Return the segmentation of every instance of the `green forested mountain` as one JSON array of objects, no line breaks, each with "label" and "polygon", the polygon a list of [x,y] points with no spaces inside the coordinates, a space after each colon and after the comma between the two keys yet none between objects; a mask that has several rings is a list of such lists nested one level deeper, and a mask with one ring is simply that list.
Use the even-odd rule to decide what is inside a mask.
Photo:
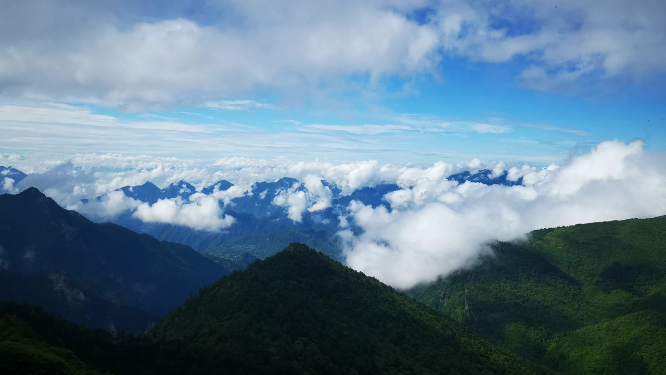
[{"label": "green forested mountain", "polygon": [[340,248],[335,240],[331,238],[326,232],[313,230],[307,231],[295,228],[285,230],[271,231],[265,229],[255,232],[246,233],[235,238],[229,240],[216,247],[208,249],[204,252],[227,259],[233,259],[243,253],[248,253],[256,258],[263,259],[276,254],[285,248],[291,243],[295,242],[303,244],[322,252],[330,257],[337,260],[341,254]]},{"label": "green forested mountain", "polygon": [[67,211],[33,187],[17,195],[0,194],[0,295],[0,299],[8,299],[37,304],[79,323],[107,328],[113,326],[137,332],[145,331],[150,324],[182,303],[190,294],[194,294],[202,287],[211,284],[230,271],[186,246],[157,240],[149,235],[139,234],[113,224],[95,224],[73,211]]},{"label": "green forested mountain", "polygon": [[98,372],[92,371],[71,351],[61,348],[52,346],[39,339],[29,325],[13,316],[0,317],[0,368],[3,374],[10,375],[39,374],[54,374],[87,375],[99,374]]},{"label": "green forested mountain", "polygon": [[666,217],[587,224],[531,232],[529,241],[519,243],[499,243],[494,246],[494,256],[485,258],[473,268],[458,272],[432,284],[420,286],[407,293],[413,297],[465,324],[486,339],[502,347],[566,373],[579,374],[666,374],[666,244]]},{"label": "green forested mountain", "polygon": [[291,244],[287,249],[266,260],[254,262],[243,272],[235,272],[204,289],[166,317],[148,332],[148,336],[158,341],[181,341],[222,353],[234,359],[229,368],[231,373],[347,374],[427,374],[431,373],[468,374],[521,374],[540,373],[544,371],[512,354],[497,349],[449,318],[409,298],[376,280],[346,267],[324,255],[299,244]]},{"label": "green forested mountain", "polygon": [[546,374],[550,372],[490,344],[449,318],[401,294],[374,279],[354,271],[303,245],[293,244],[283,252],[269,259],[251,264],[246,271],[232,273],[188,300],[145,334],[137,336],[120,331],[113,332],[76,325],[34,306],[12,302],[0,302],[0,368],[3,374],[43,374],[88,374],[107,373],[131,375],[277,374]]}]

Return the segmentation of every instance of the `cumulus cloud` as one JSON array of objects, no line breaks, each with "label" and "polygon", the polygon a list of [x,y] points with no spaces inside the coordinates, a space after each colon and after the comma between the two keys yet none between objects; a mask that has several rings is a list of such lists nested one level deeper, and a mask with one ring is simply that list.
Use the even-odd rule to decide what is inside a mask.
[{"label": "cumulus cloud", "polygon": [[[179,105],[206,105],[230,110],[268,108],[262,103],[239,98],[260,90],[312,90],[325,83],[351,76],[368,76],[368,87],[374,87],[384,75],[413,76],[426,72],[438,76],[438,66],[443,57],[455,55],[493,63],[507,62],[517,56],[526,56],[530,61],[520,76],[525,86],[545,91],[560,91],[586,77],[604,80],[623,75],[637,80],[664,72],[666,57],[662,47],[666,31],[661,18],[665,10],[663,2],[651,0],[615,0],[612,5],[597,1],[550,0],[535,2],[513,0],[500,4],[481,0],[423,1],[368,0],[364,1],[277,1],[257,3],[231,0],[206,2],[220,18],[210,17],[206,23],[176,15],[165,18],[133,14],[131,7],[122,11],[103,2],[50,2],[31,0],[5,7],[0,19],[0,40],[5,48],[0,53],[0,80],[4,91],[28,97],[114,106],[128,111]],[[428,10],[428,16],[418,21],[411,15]]]},{"label": "cumulus cloud", "polygon": [[288,217],[293,221],[298,222],[302,221],[302,215],[305,211],[314,212],[325,210],[331,206],[333,194],[330,188],[322,183],[322,178],[315,175],[309,175],[304,178],[303,183],[296,183],[291,187],[285,191],[280,192],[274,199],[272,203],[278,206],[288,207]]},{"label": "cumulus cloud", "polygon": [[112,191],[100,197],[100,200],[91,200],[86,204],[77,204],[75,207],[77,211],[90,217],[97,220],[106,220],[115,218],[121,214],[136,209],[141,203],[141,202],[128,197],[121,191]]},{"label": "cumulus cloud", "polygon": [[53,199],[61,205],[67,208],[73,208],[79,203],[81,198],[88,197],[94,197],[97,191],[96,184],[96,179],[93,173],[75,168],[71,161],[57,166],[41,174],[29,174],[15,186],[18,190],[22,191],[30,187],[35,187]]},{"label": "cumulus cloud", "polygon": [[[438,62],[434,51],[438,40],[436,32],[409,19],[406,14],[414,5],[382,4],[326,1],[317,3],[280,1],[257,5],[234,1],[216,3],[233,18],[245,20],[245,26],[221,18],[222,25],[204,26],[184,17],[123,25],[122,29],[111,21],[103,4],[95,3],[62,3],[47,6],[36,0],[7,8],[2,19],[23,33],[5,32],[3,43],[7,47],[0,55],[0,80],[8,90],[17,91],[27,96],[39,96],[120,107],[127,110],[183,104],[204,105],[212,103],[210,97],[229,97],[267,87],[278,88],[313,86],[325,80],[356,73],[370,73],[374,82],[385,74],[421,72],[432,67]],[[218,102],[220,108],[234,109],[248,105],[237,101]],[[78,21],[83,12],[90,23]],[[72,37],[51,38],[49,33]],[[123,20],[127,14],[120,13],[115,16]],[[41,17],[33,16],[38,9]]]},{"label": "cumulus cloud", "polygon": [[2,189],[4,192],[13,193],[17,190],[14,187],[14,179],[8,177],[4,177],[2,180]]},{"label": "cumulus cloud", "polygon": [[190,198],[191,203],[184,203],[180,197],[173,199],[168,199],[160,200],[154,204],[143,203],[138,206],[133,216],[145,222],[150,222],[165,223],[184,226],[199,230],[210,231],[218,231],[229,227],[236,221],[233,217],[228,215],[224,215],[222,210],[219,205],[217,199],[211,196],[199,196],[194,199]]},{"label": "cumulus cloud", "polygon": [[295,190],[300,187],[300,183],[296,183],[291,188],[275,197],[272,203],[278,206],[287,207],[288,209],[288,217],[295,222],[299,222],[302,221],[302,215],[307,207],[307,200],[305,191],[301,190]]},{"label": "cumulus cloud", "polygon": [[350,206],[351,218],[364,232],[358,236],[342,233],[348,247],[347,258],[348,265],[399,288],[409,288],[420,282],[426,282],[470,264],[488,250],[487,244],[496,240],[514,240],[535,229],[600,221],[650,217],[666,214],[666,164],[663,155],[645,154],[641,140],[627,144],[613,141],[601,143],[588,154],[574,158],[569,165],[561,167],[552,166],[538,170],[529,168],[513,170],[512,178],[522,175],[525,185],[509,187],[496,185],[490,186],[469,182],[459,185],[444,182],[424,182],[424,188],[417,186],[388,194],[386,198],[391,203],[392,211],[382,207],[374,209],[355,202]]},{"label": "cumulus cloud", "polygon": [[[284,158],[279,158],[272,160],[240,158],[223,158],[217,160],[215,165],[224,168],[225,172],[216,174],[234,181],[253,182],[259,181],[274,180],[284,177],[290,177],[303,181],[310,176],[315,176],[339,187],[342,195],[348,195],[359,188],[376,186],[387,183],[395,183],[401,186],[412,186],[421,178],[443,179],[461,167],[439,161],[428,167],[382,163],[375,160],[348,162],[332,162],[315,160],[310,162],[295,161]],[[479,167],[482,161],[478,160]]]},{"label": "cumulus cloud", "polygon": [[[609,4],[595,1],[551,0],[532,2],[521,0],[513,0],[500,5],[482,1],[461,1],[443,2],[437,16],[445,48],[474,59],[491,62],[505,62],[519,55],[529,56],[533,63],[522,72],[521,77],[525,86],[535,89],[554,92],[575,88],[575,83],[582,78],[605,80],[622,75],[638,80],[664,70],[665,53],[652,51],[662,51],[661,45],[666,34],[666,30],[660,16],[666,10],[663,2],[648,0],[631,1],[619,0]],[[525,19],[538,27],[535,29],[520,29],[515,23],[515,19]]]}]

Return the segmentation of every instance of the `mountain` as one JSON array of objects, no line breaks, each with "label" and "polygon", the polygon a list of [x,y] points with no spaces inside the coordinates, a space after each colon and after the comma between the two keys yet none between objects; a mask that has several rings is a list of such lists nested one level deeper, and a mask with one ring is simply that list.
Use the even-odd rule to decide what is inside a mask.
[{"label": "mountain", "polygon": [[[278,214],[286,219],[286,208],[275,205],[272,203],[275,198],[281,192],[289,189],[300,181],[292,178],[283,178],[274,182],[258,182],[252,185],[251,189],[242,196],[231,200],[231,209],[236,212],[241,213],[250,214],[258,218],[262,218],[268,216],[274,216]],[[302,186],[295,190],[297,191],[304,190]]]},{"label": "mountain", "polygon": [[157,202],[162,196],[162,190],[149,181],[139,186],[126,186],[119,189],[128,197],[139,201],[151,204],[151,205]]},{"label": "mountain", "polygon": [[407,294],[463,323],[489,341],[523,356],[568,374],[659,373],[666,371],[665,359],[666,266],[666,217],[578,225],[532,232],[529,241],[518,243],[499,243],[494,246],[494,256],[486,258],[472,268],[458,272],[429,285],[418,286]]},{"label": "mountain", "polygon": [[213,193],[217,190],[218,191],[225,191],[229,189],[230,187],[234,186],[234,184],[228,181],[224,180],[221,180],[209,186],[202,189],[202,193],[208,195]]},{"label": "mountain", "polygon": [[27,175],[21,171],[11,167],[0,166],[0,194],[5,193],[10,191],[9,187],[13,187],[26,177]]},{"label": "mountain", "polygon": [[91,370],[72,352],[63,348],[55,347],[38,340],[29,325],[13,316],[9,315],[0,316],[0,368],[3,374],[10,375],[37,374],[60,374],[83,375],[95,375],[100,373]]},{"label": "mountain", "polygon": [[69,320],[84,324],[90,327],[98,327],[111,330],[121,328],[130,332],[144,332],[153,324],[159,320],[160,316],[148,312],[141,309],[112,302],[93,290],[81,285],[74,280],[65,272],[56,270],[31,273],[23,273],[10,270],[2,270],[0,274],[0,300],[21,301],[41,306],[54,313],[68,317]]},{"label": "mountain", "polygon": [[372,278],[350,269],[305,245],[291,244],[287,249],[268,259],[252,263],[245,271],[232,273],[188,300],[149,330],[147,335],[157,341],[181,341],[230,356],[237,361],[225,369],[231,373],[350,374],[480,373],[528,374],[548,371],[494,347],[449,318],[415,301]]},{"label": "mountain", "polygon": [[[229,271],[187,246],[161,241],[145,234],[138,234],[127,229],[110,223],[95,224],[74,211],[65,210],[34,188],[30,188],[17,195],[0,194],[0,272],[5,280],[24,280],[19,284],[0,284],[0,296],[12,295],[16,300],[42,304],[79,323],[108,327],[107,323],[99,324],[107,318],[87,317],[97,311],[118,311],[119,317],[130,312],[130,308],[143,310],[136,318],[142,320],[155,316],[163,316],[201,288],[214,282]],[[103,301],[109,305],[94,307],[95,301]],[[55,293],[46,293],[50,289]]]},{"label": "mountain", "polygon": [[212,232],[198,230],[183,226],[160,223],[148,223],[132,217],[131,213],[127,213],[120,216],[113,221],[114,223],[130,229],[135,232],[149,234],[161,240],[183,244],[192,247],[198,251],[201,251],[218,246],[228,240],[249,232],[255,232],[265,229],[272,231],[284,230],[295,226],[291,220],[285,217],[264,217],[260,219],[251,214],[237,213],[231,210],[226,210],[225,214],[235,218],[234,224],[230,227],[220,231]]},{"label": "mountain", "polygon": [[69,322],[62,318],[46,312],[42,307],[8,301],[0,301],[0,369],[3,375],[45,374],[92,375],[104,374],[141,375],[197,375],[226,373],[224,369],[229,359],[222,358],[201,348],[195,348],[183,342],[154,342],[143,335],[134,336],[121,330],[112,332],[100,329],[93,329]]},{"label": "mountain", "polygon": [[192,194],[196,193],[196,188],[192,185],[184,180],[180,180],[179,182],[171,184],[165,188],[161,190],[161,194],[160,199],[170,199],[180,197],[184,200],[189,200],[189,198]]},{"label": "mountain", "polygon": [[228,240],[216,247],[208,249],[204,252],[223,258],[232,259],[241,254],[250,254],[257,259],[263,259],[274,255],[285,248],[291,243],[296,242],[318,249],[328,256],[334,259],[339,259],[341,255],[341,250],[335,238],[333,238],[325,232],[312,230],[306,231],[295,228],[271,232],[266,229],[256,232],[242,234],[238,237]]},{"label": "mountain", "polygon": [[292,244],[284,251],[269,259],[251,264],[246,271],[225,276],[211,287],[205,288],[144,335],[135,336],[122,331],[111,332],[73,324],[36,306],[0,301],[0,368],[7,374],[39,373],[152,375],[265,374],[375,374],[379,373],[402,374],[547,374],[552,372],[495,347],[445,316],[399,293],[374,279],[352,270],[303,245]]},{"label": "mountain", "polygon": [[[301,222],[295,222],[287,216],[287,208],[273,204],[274,199],[280,194],[290,189],[297,191],[305,191],[304,185],[293,187],[300,182],[292,178],[283,178],[273,182],[257,182],[243,196],[234,198],[226,205],[220,202],[226,214],[237,219],[231,227],[219,232],[202,231],[183,226],[159,223],[147,223],[133,217],[131,212],[127,212],[114,219],[113,222],[139,233],[147,233],[161,240],[179,243],[190,246],[199,251],[222,254],[213,248],[224,246],[227,241],[235,240],[226,246],[223,257],[232,257],[240,255],[242,251],[230,254],[229,249],[239,249],[258,246],[259,232],[325,232],[327,238],[332,238],[339,229],[339,217],[346,212],[351,201],[355,200],[374,208],[383,205],[389,208],[389,203],[384,199],[385,195],[402,188],[395,184],[385,184],[357,189],[349,195],[342,196],[340,188],[323,180],[322,184],[330,189],[332,195],[330,207],[318,212],[303,212]],[[161,190],[150,182],[140,186],[126,187],[120,188],[126,195],[138,200],[152,204],[159,199],[168,199],[180,197],[187,201],[194,190],[194,185],[181,181]],[[335,258],[335,253],[340,251],[335,242],[314,242],[311,238],[301,235],[296,235],[275,234],[270,242],[270,251],[254,254],[258,259],[274,254],[292,242],[302,242],[320,249]],[[507,185],[520,184],[521,180],[514,182],[506,180],[507,172],[496,178],[487,177],[493,172],[487,170],[482,170],[474,175],[467,171],[453,176],[463,182],[467,180],[491,184],[500,183]],[[202,194],[211,194],[214,190],[223,191],[234,185],[227,180],[221,180],[203,189]]]},{"label": "mountain", "polygon": [[357,200],[367,206],[371,206],[374,208],[383,205],[389,208],[388,202],[384,199],[384,195],[401,189],[397,184],[382,184],[375,187],[367,187],[355,190],[354,192],[347,196],[342,196],[336,199],[333,206],[347,207],[352,200]]},{"label": "mountain", "polygon": [[450,175],[447,179],[451,181],[456,181],[461,184],[468,181],[488,185],[500,185],[509,186],[522,185],[522,177],[515,181],[507,180],[508,172],[504,170],[500,176],[493,176],[493,171],[487,169],[483,169],[473,173],[470,171],[465,171]]}]

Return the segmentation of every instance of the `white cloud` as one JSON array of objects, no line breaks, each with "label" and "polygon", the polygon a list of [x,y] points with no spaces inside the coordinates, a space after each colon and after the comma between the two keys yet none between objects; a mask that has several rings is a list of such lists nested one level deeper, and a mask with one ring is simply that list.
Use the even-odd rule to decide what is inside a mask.
[{"label": "white cloud", "polygon": [[141,202],[128,197],[121,191],[113,191],[101,196],[100,201],[94,200],[89,200],[87,204],[77,204],[75,207],[76,211],[98,220],[106,220],[115,218],[121,214],[136,209],[141,203]]},{"label": "white cloud", "polygon": [[4,192],[13,193],[16,191],[14,187],[14,179],[8,177],[4,177],[4,179],[2,181],[2,190],[4,190]]},{"label": "white cloud", "polygon": [[471,125],[470,126],[471,129],[479,133],[484,134],[488,133],[497,134],[507,133],[513,130],[510,127],[501,125],[479,124]]},{"label": "white cloud", "polygon": [[39,107],[17,106],[4,105],[0,107],[0,121],[30,122],[47,123],[57,123],[87,125],[97,125],[106,126],[111,125],[117,122],[113,116],[93,114],[91,110],[85,107],[65,105],[56,105],[52,104],[49,106]]},{"label": "white cloud", "polygon": [[471,263],[487,250],[486,244],[495,240],[510,240],[518,238],[531,230],[572,224],[640,217],[652,217],[666,214],[666,164],[663,156],[643,153],[643,142],[637,141],[627,144],[614,141],[601,143],[591,153],[574,158],[569,165],[561,167],[553,166],[539,170],[525,168],[511,172],[513,179],[522,174],[525,186],[489,186],[469,182],[459,185],[425,181],[415,187],[391,193],[386,197],[394,209],[390,212],[382,207],[375,209],[354,203],[351,207],[351,219],[365,231],[359,237],[346,236],[348,243],[347,263],[354,268],[399,288],[408,288],[419,282],[430,281]]},{"label": "white cloud", "polygon": [[[474,60],[502,63],[519,56],[528,57],[528,65],[521,75],[525,86],[545,91],[560,91],[582,79],[609,80],[621,75],[640,81],[665,71],[666,53],[662,52],[666,28],[663,23],[664,2],[652,0],[615,0],[610,4],[593,0],[549,0],[539,1],[513,0],[501,3],[472,0],[455,0],[442,2],[377,0],[355,1],[275,1],[256,4],[240,1],[214,1],[206,3],[220,15],[217,24],[212,16],[205,26],[177,15],[170,19],[140,16],[127,9],[120,11],[103,3],[26,0],[5,9],[0,19],[0,41],[4,47],[0,53],[0,81],[6,93],[31,98],[98,104],[132,110],[218,103],[218,107],[232,110],[266,108],[264,104],[245,99],[220,101],[216,99],[246,97],[253,92],[267,89],[308,91],[350,76],[367,76],[370,90],[385,75],[413,76],[426,72],[437,76],[438,63],[447,55],[461,55]],[[409,15],[426,7],[433,11],[420,24]]]},{"label": "white cloud", "polygon": [[253,100],[249,100],[231,100],[209,101],[204,103],[205,107],[228,110],[237,110],[244,111],[248,110],[265,109],[277,109],[274,105],[263,103],[257,102]]},{"label": "white cloud", "polygon": [[306,130],[323,131],[346,132],[351,134],[364,135],[376,135],[384,133],[390,133],[408,131],[414,131],[415,129],[409,126],[401,125],[375,125],[369,124],[357,126],[349,125],[327,125],[311,124],[309,125],[305,125],[300,129]]},{"label": "white cloud", "polygon": [[295,183],[292,187],[285,192],[283,192],[275,197],[272,203],[278,206],[288,207],[288,217],[295,222],[301,222],[303,213],[307,207],[307,199],[305,191],[301,190],[295,190],[300,187],[300,183]]},{"label": "white cloud", "polygon": [[[0,80],[6,88],[27,97],[50,98],[61,101],[93,103],[122,108],[129,111],[178,105],[205,105],[211,98],[236,97],[257,89],[316,87],[319,83],[352,74],[368,73],[373,83],[386,74],[422,72],[436,66],[437,33],[431,28],[412,21],[405,15],[414,5],[397,7],[387,4],[325,1],[315,5],[300,1],[268,3],[257,6],[239,2],[222,2],[223,12],[244,23],[221,21],[220,25],[204,26],[183,18],[138,23],[117,27],[100,4],[59,3],[59,9],[43,9],[33,2],[7,9],[1,20],[24,32],[5,32],[3,43],[6,47],[0,54]],[[219,106],[238,110],[246,105],[237,101],[226,101]],[[89,23],[79,22],[80,13],[86,14]],[[48,33],[64,36],[53,39]],[[34,9],[39,9],[40,17],[34,15]]]},{"label": "white cloud", "polygon": [[12,154],[7,153],[5,154],[0,154],[0,162],[4,162],[5,161],[11,163],[19,162],[23,159],[22,158],[19,154],[10,153]]},{"label": "white cloud", "polygon": [[133,216],[145,222],[152,222],[165,223],[184,226],[199,230],[210,231],[218,231],[229,227],[236,221],[233,217],[223,214],[216,198],[211,196],[201,196],[194,199],[191,196],[190,203],[185,204],[180,198],[165,200],[160,200],[151,206],[147,203],[143,203],[138,206]]},{"label": "white cloud", "polygon": [[[437,16],[445,49],[479,60],[491,62],[505,62],[519,55],[527,56],[534,62],[520,75],[527,87],[547,91],[559,91],[571,89],[575,82],[583,77],[606,80],[623,74],[637,81],[664,71],[666,53],[653,53],[662,50],[666,29],[661,19],[665,6],[663,2],[648,0],[617,0],[610,3],[596,1],[550,0],[536,2],[521,0],[515,0],[494,6],[489,3],[470,1],[455,1],[442,3]],[[535,29],[525,31],[507,26],[521,19],[528,20],[527,24],[538,25]],[[599,73],[600,78],[594,78],[594,73]]]}]

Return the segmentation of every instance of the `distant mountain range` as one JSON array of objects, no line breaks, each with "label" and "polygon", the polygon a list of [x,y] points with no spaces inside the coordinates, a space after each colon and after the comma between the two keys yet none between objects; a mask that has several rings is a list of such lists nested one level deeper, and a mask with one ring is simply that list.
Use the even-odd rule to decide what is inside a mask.
[{"label": "distant mountain range", "polygon": [[493,170],[481,169],[473,173],[470,171],[465,171],[451,175],[447,179],[451,181],[456,181],[461,184],[468,181],[470,182],[481,183],[487,185],[496,185],[511,186],[522,185],[523,180],[522,176],[515,181],[508,180],[508,171],[503,171],[499,176],[493,176]]},{"label": "distant mountain range", "polygon": [[180,304],[188,297],[231,271],[214,262],[187,246],[160,241],[146,234],[139,234],[111,223],[95,224],[74,211],[66,210],[34,188],[30,188],[17,195],[0,195],[0,281],[0,299],[12,299],[41,305],[78,323],[107,328],[113,326],[136,332],[146,330],[150,324]]},{"label": "distant mountain range", "polygon": [[[295,222],[288,217],[287,208],[273,204],[274,200],[278,195],[291,188],[295,192],[306,190],[303,185],[293,188],[299,181],[292,178],[284,178],[271,182],[257,182],[242,196],[231,199],[226,206],[220,201],[226,215],[234,217],[236,222],[229,228],[222,231],[212,232],[193,229],[189,227],[170,224],[145,222],[132,216],[133,212],[126,212],[117,217],[111,218],[112,222],[137,232],[149,234],[161,240],[174,242],[189,246],[199,251],[221,254],[217,248],[234,238],[234,243],[226,247],[225,256],[236,257],[242,253],[232,253],[229,249],[239,249],[250,246],[256,246],[267,233],[283,233],[274,235],[270,252],[265,249],[250,253],[260,258],[272,255],[290,243],[287,238],[293,238],[309,245],[323,247],[321,242],[312,241],[306,233],[313,232],[323,232],[326,238],[331,239],[339,229],[339,216],[346,211],[352,199],[373,207],[390,206],[383,196],[401,188],[395,184],[385,184],[357,189],[349,195],[341,195],[341,190],[333,184],[323,181],[321,182],[331,190],[332,196],[331,205],[327,209],[315,212],[303,212],[301,222]],[[144,203],[155,204],[158,200],[180,198],[186,203],[197,190],[190,182],[182,180],[161,189],[151,182],[135,186],[127,186],[117,189],[128,197]],[[495,177],[490,170],[483,169],[473,172],[467,171],[448,176],[449,180],[461,183],[468,181],[490,185],[497,184],[511,186],[522,183],[522,179],[515,181],[507,180],[507,172]],[[230,181],[221,180],[202,189],[200,193],[211,194],[216,191],[225,191],[234,186]],[[341,250],[334,239],[326,248],[329,255],[333,256]],[[103,195],[94,199],[100,201]],[[24,176],[22,172],[11,169]],[[83,203],[89,203],[84,198]]]}]

